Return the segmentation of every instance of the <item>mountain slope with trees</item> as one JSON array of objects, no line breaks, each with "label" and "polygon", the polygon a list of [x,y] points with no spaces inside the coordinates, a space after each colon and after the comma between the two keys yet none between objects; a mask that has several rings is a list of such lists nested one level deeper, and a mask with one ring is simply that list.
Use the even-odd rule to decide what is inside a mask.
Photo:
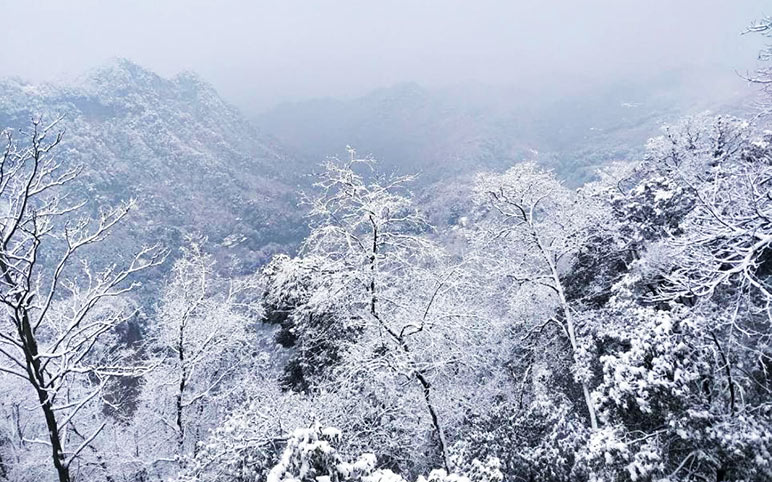
[{"label": "mountain slope with trees", "polygon": [[707,110],[739,115],[752,111],[755,95],[739,75],[717,68],[685,69],[631,81],[610,83],[590,82],[585,79],[546,79],[540,88],[471,84],[452,87],[432,88],[406,83],[376,90],[364,96],[351,99],[317,99],[279,105],[253,117],[257,126],[270,132],[313,165],[331,154],[345,155],[344,146],[348,144],[371,153],[379,159],[385,171],[421,173],[420,184],[449,180],[484,169],[501,170],[516,162],[533,161],[555,170],[559,177],[575,187],[592,178],[596,169],[612,161],[631,160],[643,154],[642,146],[648,138],[657,134],[661,125],[677,121],[681,116],[697,114]]},{"label": "mountain slope with trees", "polygon": [[79,182],[80,193],[99,202],[111,203],[135,197],[140,208],[137,213],[120,231],[122,242],[138,244],[149,238],[171,246],[180,246],[186,234],[206,235],[212,244],[221,247],[217,255],[238,260],[238,265],[253,267],[265,261],[270,252],[293,246],[301,235],[300,220],[295,211],[297,178],[291,170],[292,158],[272,139],[253,129],[237,110],[224,102],[210,86],[191,73],[184,73],[167,80],[126,60],[117,59],[69,85],[32,85],[13,79],[0,81],[0,124],[25,130],[32,118],[41,115],[64,116],[60,125],[67,130],[60,153],[73,165],[84,167]]}]

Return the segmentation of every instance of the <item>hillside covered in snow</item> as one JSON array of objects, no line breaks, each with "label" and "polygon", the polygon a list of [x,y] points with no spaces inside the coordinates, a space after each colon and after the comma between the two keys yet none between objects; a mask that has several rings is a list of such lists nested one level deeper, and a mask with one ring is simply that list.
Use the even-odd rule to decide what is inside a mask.
[{"label": "hillside covered in snow", "polygon": [[173,247],[181,244],[186,236],[206,236],[223,259],[233,259],[241,269],[258,266],[275,250],[292,249],[301,235],[301,220],[296,211],[296,185],[299,178],[293,170],[293,159],[274,139],[255,130],[236,109],[222,100],[213,88],[193,73],[184,73],[170,79],[165,79],[126,60],[118,59],[67,85],[33,85],[14,79],[0,80],[0,124],[19,130],[17,136],[22,137],[32,117],[43,115],[49,122],[62,115],[61,126],[66,129],[61,155],[67,162],[84,168],[79,183],[79,194],[101,204],[111,205],[135,197],[138,207],[121,229],[117,249],[119,253],[151,240]]}]

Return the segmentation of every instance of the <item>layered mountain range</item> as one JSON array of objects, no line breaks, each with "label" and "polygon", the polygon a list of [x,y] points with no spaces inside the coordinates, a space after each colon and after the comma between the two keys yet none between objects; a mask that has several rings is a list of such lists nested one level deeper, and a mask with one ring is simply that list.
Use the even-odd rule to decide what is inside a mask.
[{"label": "layered mountain range", "polygon": [[744,114],[751,108],[756,92],[735,73],[721,68],[694,68],[656,74],[650,78],[598,83],[580,79],[547,79],[541,88],[471,84],[429,89],[413,83],[400,84],[351,99],[317,99],[279,105],[254,117],[257,126],[270,132],[285,145],[309,159],[344,152],[343,147],[349,144],[375,156],[386,168],[406,172],[421,172],[425,183],[442,181],[482,169],[501,170],[523,160],[536,161],[555,170],[569,185],[578,186],[592,177],[596,169],[610,161],[634,159],[641,155],[648,139],[659,134],[662,124],[677,122],[682,116],[705,112]]},{"label": "layered mountain range", "polygon": [[436,222],[452,222],[464,209],[457,204],[468,190],[472,173],[484,169],[501,170],[523,160],[534,160],[554,169],[568,184],[576,186],[591,178],[596,168],[610,161],[639,158],[648,138],[659,133],[660,125],[710,108],[719,112],[744,112],[754,95],[733,72],[681,71],[633,82],[600,85],[574,85],[571,90],[534,92],[522,89],[473,85],[431,90],[411,83],[376,90],[362,97],[350,99],[318,99],[280,105],[248,118],[222,99],[213,87],[191,72],[166,79],[127,60],[117,59],[68,84],[33,84],[17,79],[0,80],[0,125],[24,131],[32,116],[65,116],[60,125],[67,130],[60,153],[69,163],[84,166],[78,192],[95,206],[112,205],[134,197],[139,207],[114,235],[108,259],[124,256],[143,244],[160,243],[174,250],[185,244],[185,236],[205,237],[223,266],[243,272],[253,270],[277,251],[292,251],[306,231],[302,210],[297,208],[299,188],[307,187],[317,164],[329,155],[346,155],[347,144],[378,159],[380,170],[421,174],[416,187],[423,206]]}]

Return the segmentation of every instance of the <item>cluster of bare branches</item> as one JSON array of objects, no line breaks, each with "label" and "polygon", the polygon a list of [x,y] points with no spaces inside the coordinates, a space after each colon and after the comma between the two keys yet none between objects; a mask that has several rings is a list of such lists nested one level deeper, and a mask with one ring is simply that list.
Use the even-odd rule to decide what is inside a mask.
[{"label": "cluster of bare branches", "polygon": [[31,430],[22,440],[48,447],[60,481],[69,481],[71,471],[107,423],[81,424],[81,415],[99,413],[99,403],[110,403],[105,391],[111,378],[139,375],[143,367],[126,364],[119,350],[101,343],[133,315],[133,310],[114,301],[137,285],[130,280],[137,273],[162,262],[165,253],[157,247],[145,247],[123,267],[112,264],[97,270],[79,256],[86,247],[103,241],[111,228],[121,221],[135,205],[133,201],[100,211],[95,220],[85,215],[86,202],[72,200],[72,192],[61,189],[74,181],[81,169],[69,167],[54,154],[63,137],[57,120],[47,124],[35,119],[25,140],[20,142],[13,131],[4,131],[5,146],[0,163],[0,298],[4,312],[0,325],[0,371],[24,381],[33,394],[44,430]]}]

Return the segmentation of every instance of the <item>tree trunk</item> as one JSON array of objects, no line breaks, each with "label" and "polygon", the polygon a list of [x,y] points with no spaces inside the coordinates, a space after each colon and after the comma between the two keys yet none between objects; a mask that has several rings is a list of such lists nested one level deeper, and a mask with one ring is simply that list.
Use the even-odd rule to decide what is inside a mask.
[{"label": "tree trunk", "polygon": [[[22,305],[24,301],[21,295],[16,295],[16,301],[19,305],[15,308],[14,319],[25,358],[25,367],[28,380],[33,387],[39,400],[45,419],[51,445],[53,463],[57,472],[59,482],[70,482],[69,468],[64,456],[60,435],[60,431],[53,408],[53,403],[45,386],[45,379],[40,360],[37,342],[30,322],[28,310]],[[8,264],[2,259],[0,265],[5,282],[10,286],[16,286],[14,280],[10,277]]]},{"label": "tree trunk", "polygon": [[183,319],[180,326],[178,344],[178,351],[181,373],[177,396],[176,397],[176,424],[178,428],[179,442],[179,456],[181,457],[184,451],[184,438],[185,432],[183,422],[183,397],[186,386],[186,380],[187,376],[185,364],[184,344],[185,336],[185,320]]},{"label": "tree trunk", "polygon": [[[578,362],[576,355],[577,349],[577,342],[573,320],[562,286],[557,277],[557,272],[553,264],[553,274],[556,279],[556,285],[561,303],[561,307],[565,317],[567,329],[572,350],[574,361]],[[586,405],[590,416],[591,428],[595,431],[598,427],[597,418],[588,385],[586,381],[582,381],[581,385]]]},{"label": "tree trunk", "polygon": [[26,361],[26,368],[29,380],[36,392],[45,418],[51,445],[53,462],[60,482],[70,482],[69,469],[64,457],[59,428],[53,408],[53,404],[49,397],[49,393],[43,386],[43,375],[40,365],[37,344],[33,335],[26,310],[21,310],[19,333],[23,344]]},{"label": "tree trunk", "polygon": [[176,424],[178,428],[180,456],[184,450],[184,441],[185,431],[183,421],[183,395],[186,384],[186,378],[185,371],[184,369],[180,379],[179,390],[176,397]]},{"label": "tree trunk", "polygon": [[[556,264],[544,247],[536,231],[532,225],[532,233],[541,252],[550,270],[550,273],[554,283],[554,287],[557,292],[561,309],[563,311],[566,323],[566,327],[572,351],[574,362],[579,362],[576,356],[577,350],[577,340],[571,311],[562,286]],[[581,385],[586,405],[589,413],[591,428],[595,431],[598,427],[596,413],[587,382],[582,380]]]},{"label": "tree trunk", "polygon": [[431,385],[421,372],[416,372],[416,377],[422,386],[424,396],[432,421],[433,426],[438,439],[440,452],[443,459],[443,464],[446,472],[450,473],[450,466],[447,454],[447,447],[443,431],[440,425],[439,418],[431,402],[430,393]]}]

